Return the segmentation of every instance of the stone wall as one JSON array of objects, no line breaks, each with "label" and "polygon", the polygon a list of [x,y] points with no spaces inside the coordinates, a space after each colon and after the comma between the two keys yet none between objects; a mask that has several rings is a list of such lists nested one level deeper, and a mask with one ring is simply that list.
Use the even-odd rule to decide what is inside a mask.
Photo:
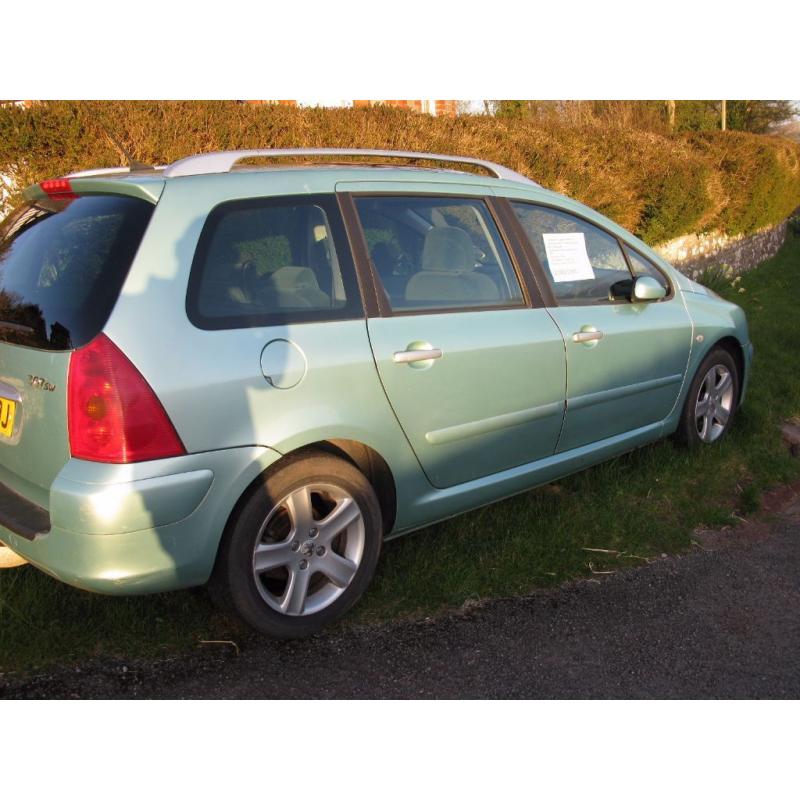
[{"label": "stone wall", "polygon": [[760,231],[750,236],[728,236],[719,232],[686,235],[654,247],[655,251],[682,272],[692,279],[697,279],[706,268],[714,266],[726,267],[729,275],[734,276],[750,270],[766,259],[776,254],[786,238],[788,223],[788,219],[776,226]]}]

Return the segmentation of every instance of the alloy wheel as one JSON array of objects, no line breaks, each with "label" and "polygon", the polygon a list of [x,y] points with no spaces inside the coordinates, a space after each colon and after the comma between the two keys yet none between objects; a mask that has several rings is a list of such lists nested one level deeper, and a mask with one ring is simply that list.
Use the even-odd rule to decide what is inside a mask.
[{"label": "alloy wheel", "polygon": [[697,433],[702,442],[713,443],[724,433],[732,413],[734,401],[734,382],[730,371],[725,365],[717,364],[709,369],[700,385],[695,405],[695,423]]},{"label": "alloy wheel", "polygon": [[334,602],[347,588],[356,574],[364,552],[365,530],[363,515],[356,501],[342,488],[329,484],[309,484],[292,491],[273,508],[262,524],[255,541],[252,564],[254,580],[262,598],[274,610],[289,616],[305,616],[316,613]]}]

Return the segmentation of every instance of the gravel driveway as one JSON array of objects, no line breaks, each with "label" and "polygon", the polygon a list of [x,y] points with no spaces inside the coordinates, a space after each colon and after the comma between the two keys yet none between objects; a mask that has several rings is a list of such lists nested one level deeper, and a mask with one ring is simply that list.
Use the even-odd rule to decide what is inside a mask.
[{"label": "gravel driveway", "polygon": [[240,654],[223,644],[214,650],[158,663],[100,661],[0,686],[0,697],[339,698],[800,698],[800,501],[796,500],[773,524],[749,523],[731,531],[697,534],[698,547],[684,557],[664,558],[652,564],[593,581],[584,581],[523,598],[493,601],[423,622],[405,622],[324,634],[307,641],[284,643],[254,639],[242,645]]}]

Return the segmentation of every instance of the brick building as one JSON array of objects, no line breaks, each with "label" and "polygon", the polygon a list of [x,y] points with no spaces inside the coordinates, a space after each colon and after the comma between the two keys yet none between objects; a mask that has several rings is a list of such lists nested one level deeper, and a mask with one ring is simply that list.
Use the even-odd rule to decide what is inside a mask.
[{"label": "brick building", "polygon": [[[353,100],[351,105],[355,108],[384,105],[411,110],[421,113],[428,113],[434,116],[457,116],[457,100],[430,100]],[[264,104],[294,106],[298,105],[298,100],[248,100],[247,103],[258,105]]]},{"label": "brick building", "polygon": [[386,105],[400,108],[404,108],[423,113],[428,113],[434,116],[455,116],[457,112],[457,100],[431,100],[353,100],[353,107],[366,107],[378,105]]},{"label": "brick building", "polygon": [[298,100],[246,100],[242,102],[253,105],[271,105],[294,106],[298,105]]}]

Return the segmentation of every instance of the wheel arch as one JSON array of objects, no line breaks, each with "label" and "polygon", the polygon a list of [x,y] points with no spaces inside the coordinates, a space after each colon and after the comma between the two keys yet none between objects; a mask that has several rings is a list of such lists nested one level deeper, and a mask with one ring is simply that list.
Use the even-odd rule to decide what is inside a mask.
[{"label": "wheel arch", "polygon": [[328,452],[350,462],[363,473],[374,489],[381,509],[384,536],[390,533],[394,525],[397,511],[397,495],[394,477],[386,460],[372,447],[356,440],[335,438],[319,441],[293,452],[297,453],[306,449]]},{"label": "wheel arch", "polygon": [[280,458],[263,470],[248,484],[235,503],[226,520],[225,531],[227,531],[244,503],[261,484],[266,476],[284,467],[287,463],[313,454],[322,452],[342,458],[350,463],[363,473],[374,489],[381,509],[384,536],[393,529],[397,511],[396,488],[394,477],[386,461],[376,450],[361,442],[353,440],[332,438],[305,444],[282,454]]}]

